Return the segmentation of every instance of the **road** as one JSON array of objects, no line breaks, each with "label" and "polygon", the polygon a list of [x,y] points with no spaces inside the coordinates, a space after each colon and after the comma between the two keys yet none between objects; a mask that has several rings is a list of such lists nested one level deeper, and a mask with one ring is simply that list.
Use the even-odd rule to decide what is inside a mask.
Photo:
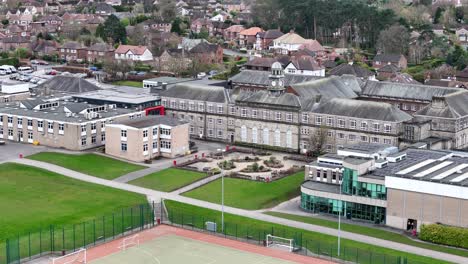
[{"label": "road", "polygon": [[[167,199],[215,210],[220,210],[220,205],[211,203],[182,196],[176,193],[168,193],[156,191],[119,182],[107,180],[87,175],[58,166],[52,164],[26,159],[16,159],[11,161],[16,163],[28,165],[45,169],[64,175],[68,177],[88,182],[128,191],[146,195],[150,201],[160,201],[160,199]],[[358,241],[369,244],[393,249],[401,251],[429,257],[446,261],[457,263],[468,263],[468,258],[431,250],[421,248],[357,234],[344,231],[341,231],[342,238]],[[334,236],[338,236],[338,230],[304,223],[262,214],[261,212],[251,211],[225,206],[225,212],[231,214],[240,215],[255,219],[302,229]]]}]

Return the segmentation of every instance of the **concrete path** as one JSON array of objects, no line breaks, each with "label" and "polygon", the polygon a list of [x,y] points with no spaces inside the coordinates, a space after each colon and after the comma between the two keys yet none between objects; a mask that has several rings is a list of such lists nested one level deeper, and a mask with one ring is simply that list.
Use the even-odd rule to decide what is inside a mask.
[{"label": "concrete path", "polygon": [[[221,206],[217,204],[207,202],[186,197],[172,193],[166,193],[152,190],[119,182],[107,180],[87,175],[58,166],[52,164],[26,159],[17,159],[10,162],[33,166],[56,172],[65,176],[76,179],[88,182],[146,195],[151,200],[157,201],[161,199],[168,199],[201,207],[221,211]],[[347,239],[353,240],[369,244],[429,257],[455,263],[468,263],[468,258],[463,257],[441,252],[421,248],[376,238],[348,232],[341,231],[341,237]],[[338,230],[320,226],[308,224],[263,214],[259,212],[246,210],[225,206],[225,212],[232,214],[239,215],[255,219],[302,229],[334,236],[338,236]]]},{"label": "concrete path", "polygon": [[189,191],[199,187],[208,183],[216,180],[222,177],[222,174],[218,174],[216,175],[215,175],[202,179],[191,184],[171,192],[171,194],[181,194]]}]

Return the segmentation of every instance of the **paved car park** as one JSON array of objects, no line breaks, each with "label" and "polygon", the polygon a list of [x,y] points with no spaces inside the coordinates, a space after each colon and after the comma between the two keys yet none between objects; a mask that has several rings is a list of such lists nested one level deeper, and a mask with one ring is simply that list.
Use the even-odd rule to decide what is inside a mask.
[{"label": "paved car park", "polygon": [[36,146],[29,144],[19,143],[8,141],[6,141],[4,145],[0,145],[0,162],[4,162],[10,160],[16,159],[21,155],[26,156],[30,155],[47,150],[47,147],[43,146]]}]

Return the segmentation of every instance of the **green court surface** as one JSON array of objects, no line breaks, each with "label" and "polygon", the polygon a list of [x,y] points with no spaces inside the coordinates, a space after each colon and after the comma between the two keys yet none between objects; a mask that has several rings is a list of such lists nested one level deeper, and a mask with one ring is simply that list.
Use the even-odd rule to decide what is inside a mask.
[{"label": "green court surface", "polygon": [[125,264],[129,263],[136,264],[195,264],[217,263],[230,264],[256,264],[260,263],[265,264],[291,264],[295,262],[287,261],[258,254],[243,251],[218,245],[170,234],[163,236],[136,246],[131,247],[123,251],[106,256],[90,262],[92,264]]}]

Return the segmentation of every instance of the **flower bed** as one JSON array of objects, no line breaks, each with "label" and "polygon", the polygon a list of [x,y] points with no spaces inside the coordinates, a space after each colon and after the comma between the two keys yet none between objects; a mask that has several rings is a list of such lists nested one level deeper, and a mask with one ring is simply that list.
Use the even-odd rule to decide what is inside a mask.
[{"label": "flower bed", "polygon": [[246,162],[255,162],[260,161],[260,158],[258,157],[252,157],[254,158],[247,156],[243,158],[233,159],[230,160],[233,162],[241,163]]},{"label": "flower bed", "polygon": [[219,168],[220,168],[224,170],[231,170],[236,168],[236,166],[235,166],[233,161],[231,160],[229,161],[225,160],[221,162],[220,162],[217,164]]},{"label": "flower bed", "polygon": [[280,168],[284,167],[284,164],[279,160],[275,157],[271,156],[267,161],[266,159],[263,163],[268,167],[273,168]]},{"label": "flower bed", "polygon": [[256,162],[251,165],[249,165],[245,168],[240,171],[240,172],[247,173],[252,173],[267,172],[271,171],[271,169],[262,165],[260,165]]}]

